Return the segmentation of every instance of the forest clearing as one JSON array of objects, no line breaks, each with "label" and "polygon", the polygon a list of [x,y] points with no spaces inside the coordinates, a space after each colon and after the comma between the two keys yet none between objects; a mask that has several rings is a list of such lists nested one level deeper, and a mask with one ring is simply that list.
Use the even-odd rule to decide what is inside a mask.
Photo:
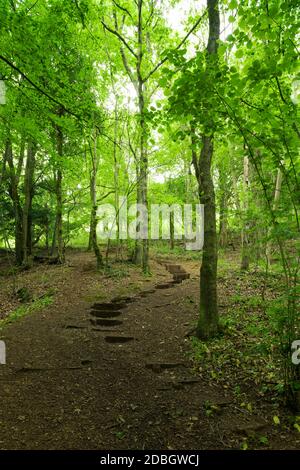
[{"label": "forest clearing", "polygon": [[0,0],[0,397],[0,450],[59,450],[114,451],[149,451],[168,452],[218,450],[298,450],[300,446],[300,332],[299,281],[300,253],[299,222],[300,131],[299,4],[296,0],[39,0]]}]

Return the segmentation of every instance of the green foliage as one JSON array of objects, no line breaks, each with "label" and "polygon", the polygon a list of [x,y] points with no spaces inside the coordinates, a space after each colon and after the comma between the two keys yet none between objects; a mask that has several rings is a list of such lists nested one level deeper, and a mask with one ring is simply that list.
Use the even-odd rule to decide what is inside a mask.
[{"label": "green foliage", "polygon": [[[221,319],[221,331],[218,337],[208,342],[200,341],[196,337],[191,338],[192,352],[195,369],[210,375],[212,381],[216,381],[227,388],[229,384],[234,390],[234,394],[239,405],[244,402],[243,393],[249,384],[256,384],[259,394],[274,399],[281,400],[284,384],[281,362],[281,355],[278,340],[281,336],[279,331],[270,320],[269,307],[272,303],[273,289],[279,286],[276,276],[269,275],[268,286],[265,299],[261,297],[262,281],[264,275],[262,271],[244,274],[241,280],[238,270],[231,265],[222,276],[222,281],[229,285],[233,285],[235,290],[240,285],[242,294],[233,294],[226,299],[228,304],[225,312]],[[284,284],[280,287],[284,289]]]}]

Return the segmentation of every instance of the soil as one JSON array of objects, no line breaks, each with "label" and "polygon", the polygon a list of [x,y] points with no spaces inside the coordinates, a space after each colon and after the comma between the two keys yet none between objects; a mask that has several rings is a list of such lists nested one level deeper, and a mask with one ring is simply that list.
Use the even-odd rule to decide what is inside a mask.
[{"label": "soil", "polygon": [[[34,299],[51,291],[54,300],[52,304],[35,311],[2,328],[0,338],[6,342],[8,364],[0,366],[0,449],[196,449],[238,449],[249,435],[267,436],[267,443],[259,448],[278,449],[299,449],[299,433],[276,428],[272,422],[272,403],[257,401],[255,412],[249,413],[235,404],[231,387],[226,389],[208,377],[196,373],[191,360],[191,342],[189,334],[197,321],[199,290],[199,262],[182,260],[151,260],[152,277],[144,277],[137,268],[129,264],[114,263],[110,275],[96,273],[93,254],[73,250],[69,252],[66,266],[35,265],[31,270],[18,273],[14,281],[11,274],[2,273],[0,295],[3,317],[19,305],[12,293],[13,288],[27,287]],[[207,413],[208,403],[213,412]]]}]

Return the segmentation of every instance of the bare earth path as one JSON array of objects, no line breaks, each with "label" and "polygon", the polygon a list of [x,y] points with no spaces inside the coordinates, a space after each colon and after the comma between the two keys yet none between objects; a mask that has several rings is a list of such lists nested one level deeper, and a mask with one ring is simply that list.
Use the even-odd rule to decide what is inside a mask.
[{"label": "bare earth path", "polygon": [[[69,268],[52,267],[52,271],[61,269],[61,285],[54,303],[40,312],[35,312],[11,324],[2,331],[0,337],[5,340],[7,348],[7,366],[0,366],[0,449],[199,449],[236,448],[240,439],[239,427],[243,424],[247,428],[248,420],[231,405],[231,400],[220,387],[205,383],[193,374],[189,357],[190,345],[186,335],[196,319],[197,311],[196,301],[199,281],[195,269],[190,278],[178,284],[172,284],[172,275],[162,265],[152,263],[153,277],[149,279],[137,278],[136,271],[130,269],[125,281],[98,279],[85,259],[77,257]],[[222,412],[211,420],[205,411],[205,404],[208,400],[218,405]],[[258,429],[265,424],[255,419],[251,425]],[[121,295],[114,305],[105,305],[114,298]],[[191,272],[193,267],[186,262],[185,269]],[[43,267],[41,275],[51,268]],[[124,299],[126,292],[131,299]]]}]

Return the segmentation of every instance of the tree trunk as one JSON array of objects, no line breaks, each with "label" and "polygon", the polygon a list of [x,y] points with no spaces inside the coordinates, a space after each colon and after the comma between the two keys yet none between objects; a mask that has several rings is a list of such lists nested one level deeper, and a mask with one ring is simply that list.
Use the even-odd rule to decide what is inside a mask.
[{"label": "tree trunk", "polygon": [[206,339],[215,335],[218,331],[218,322],[217,289],[217,245],[216,222],[215,197],[214,188],[211,172],[211,162],[213,154],[213,138],[210,136],[203,136],[202,141],[203,145],[199,161],[199,171],[201,183],[202,194],[200,200],[201,204],[204,204],[204,241],[200,274],[200,312],[197,329],[197,335],[201,338]]},{"label": "tree trunk", "polygon": [[12,145],[10,141],[7,141],[5,151],[5,160],[8,162],[10,179],[10,188],[9,192],[13,203],[15,219],[15,250],[16,262],[19,266],[22,264],[24,255],[23,250],[23,237],[22,220],[23,218],[22,209],[19,197],[18,188],[18,177],[16,173],[13,161]]},{"label": "tree trunk", "polygon": [[[147,135],[145,116],[145,85],[150,75],[143,79],[142,72],[143,48],[144,44],[143,37],[143,20],[142,16],[143,12],[143,0],[136,0],[137,12],[137,22],[136,26],[137,32],[137,53],[130,48],[129,49],[134,59],[135,69],[136,73],[134,73],[131,67],[122,44],[120,46],[121,57],[123,62],[124,67],[128,75],[130,80],[134,86],[137,94],[139,111],[138,115],[140,135],[139,138],[139,155],[136,159],[137,189],[137,204],[143,204],[148,211],[147,181],[148,175]],[[136,239],[132,261],[137,264],[141,264],[145,273],[149,273],[149,242],[148,236],[141,239]],[[116,12],[113,13],[116,31],[120,30],[119,29]],[[106,29],[111,30],[105,24],[104,25]],[[122,37],[118,33],[119,38],[122,39]],[[138,232],[140,227],[136,227]],[[121,24],[124,24],[123,19]]]},{"label": "tree trunk", "polygon": [[222,248],[226,248],[228,243],[228,205],[227,207],[228,201],[227,194],[225,190],[223,189],[222,191],[220,203],[220,215],[219,236],[219,246]]},{"label": "tree trunk", "polygon": [[[51,251],[51,256],[54,256],[56,248],[57,232],[57,218],[55,215],[54,225],[52,234]],[[56,176],[55,179],[56,181]]]},{"label": "tree trunk", "polygon": [[[212,337],[218,332],[219,327],[219,323],[217,300],[217,245],[216,222],[215,195],[213,181],[211,173],[211,167],[213,152],[213,138],[214,124],[211,118],[208,128],[208,131],[202,135],[202,147],[198,163],[193,156],[194,165],[199,187],[200,201],[204,206],[204,242],[202,256],[202,262],[200,272],[200,310],[197,328],[197,337],[205,339]],[[220,20],[217,0],[207,0],[208,13],[209,17],[209,36],[207,46],[207,67],[213,67],[215,63],[218,46],[218,41],[220,33]],[[192,139],[195,135],[192,131]]]},{"label": "tree trunk", "polygon": [[[280,197],[282,182],[283,176],[282,172],[280,168],[278,168],[276,180],[275,190],[273,204],[273,211],[276,211]],[[272,248],[272,244],[271,240],[267,240],[266,251],[266,255],[268,266],[270,266],[271,262]],[[269,236],[270,232],[268,229],[268,234]]]},{"label": "tree trunk", "polygon": [[34,143],[29,141],[28,143],[26,165],[25,169],[24,186],[24,195],[23,220],[23,264],[27,265],[29,262],[29,258],[31,254],[32,248],[32,216],[31,212],[32,208],[33,188],[33,179],[35,167],[35,157],[36,149]]},{"label": "tree trunk", "polygon": [[174,250],[174,212],[172,211],[170,211],[170,249],[173,250]]},{"label": "tree trunk", "polygon": [[56,175],[56,187],[55,191],[56,195],[56,231],[57,251],[58,263],[63,264],[65,260],[64,250],[63,235],[63,218],[62,220],[63,212],[62,189],[62,181],[63,177],[62,170],[63,146],[63,135],[62,130],[59,125],[57,128],[57,147],[58,159]]},{"label": "tree trunk", "polygon": [[249,236],[248,231],[249,233],[248,209],[249,205],[248,201],[249,197],[249,160],[246,155],[244,158],[244,208],[243,206],[244,218],[241,240],[242,242],[242,253],[241,266],[241,270],[249,270]]},{"label": "tree trunk", "polygon": [[[142,257],[143,249],[141,240],[137,238],[135,241],[135,246],[132,260],[134,264],[141,265],[142,265]],[[139,161],[137,161],[136,164],[136,174],[137,184],[136,195],[137,203],[141,203],[141,187],[139,181],[140,183],[140,168]],[[137,226],[137,231],[139,230],[139,226]]]},{"label": "tree trunk", "polygon": [[119,165],[117,151],[118,127],[118,98],[116,94],[115,97],[116,100],[114,114],[114,146],[113,150],[114,164],[114,183],[115,195],[116,221],[116,259],[119,260],[120,240],[120,233],[119,212],[118,208],[119,202]]},{"label": "tree trunk", "polygon": [[48,214],[50,209],[48,208],[48,204],[46,203],[45,207],[47,212],[45,226],[45,242],[47,254],[49,256],[50,251],[49,248],[49,244],[50,226],[50,220]]},{"label": "tree trunk", "polygon": [[91,219],[90,236],[94,253],[96,258],[97,270],[103,267],[103,261],[101,253],[98,245],[97,234],[97,192],[96,183],[98,168],[97,143],[97,133],[95,130],[94,143],[94,152],[91,151],[91,159],[92,163],[90,177],[90,194],[92,207],[91,212]]},{"label": "tree trunk", "polygon": [[[147,135],[145,119],[145,114],[144,82],[141,73],[141,68],[143,56],[143,36],[142,13],[143,0],[138,0],[138,48],[136,68],[137,74],[139,115],[140,131],[140,143],[139,177],[137,183],[137,202],[143,204],[148,211],[147,179],[148,169],[147,140]],[[134,258],[136,262],[141,262],[144,273],[149,273],[149,245],[148,236],[140,242],[136,243],[136,251]]]},{"label": "tree trunk", "polygon": [[87,251],[92,251],[93,247],[92,238],[92,231],[93,215],[93,208],[91,208],[90,219],[90,224],[89,237]]}]

